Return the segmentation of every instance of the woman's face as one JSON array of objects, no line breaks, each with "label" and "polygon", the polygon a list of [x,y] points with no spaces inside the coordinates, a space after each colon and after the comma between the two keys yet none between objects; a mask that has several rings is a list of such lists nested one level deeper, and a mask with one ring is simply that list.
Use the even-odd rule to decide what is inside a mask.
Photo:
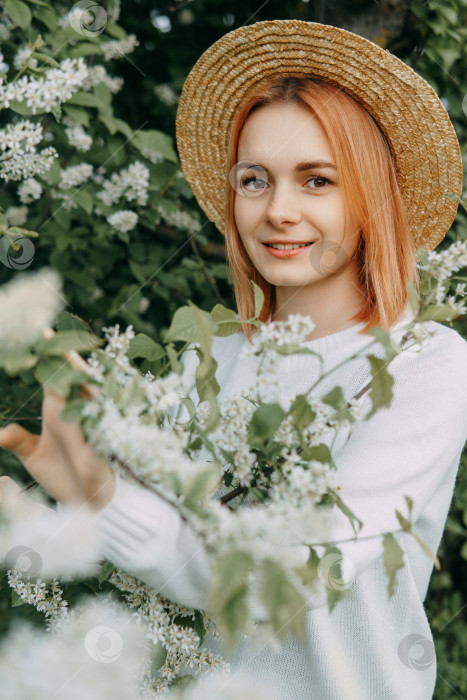
[{"label": "woman's face", "polygon": [[[355,266],[353,255],[359,239],[359,227],[351,226],[351,212],[347,210],[347,227],[343,224],[346,205],[328,139],[318,120],[304,108],[297,105],[276,104],[261,107],[250,116],[244,126],[239,139],[236,178],[230,177],[235,187],[234,216],[244,246],[254,266],[269,283],[277,287],[304,286],[319,283],[320,287],[325,279],[335,278],[351,265]],[[295,250],[276,250],[267,243],[305,243],[309,245]]]}]

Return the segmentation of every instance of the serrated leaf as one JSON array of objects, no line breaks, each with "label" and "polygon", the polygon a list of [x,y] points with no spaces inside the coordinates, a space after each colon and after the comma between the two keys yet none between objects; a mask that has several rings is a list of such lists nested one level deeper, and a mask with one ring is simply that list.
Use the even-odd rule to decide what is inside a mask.
[{"label": "serrated leaf", "polygon": [[225,337],[237,332],[242,326],[241,321],[237,319],[235,311],[227,308],[220,304],[218,304],[211,310],[210,314],[215,323],[217,324],[218,328],[214,335]]},{"label": "serrated leaf", "polygon": [[404,566],[403,551],[392,533],[385,533],[383,539],[383,556],[386,575],[388,576],[388,584],[387,588],[389,596],[393,595],[396,589],[397,579],[397,571]]},{"label": "serrated leaf", "polygon": [[444,322],[453,320],[463,315],[463,312],[456,311],[449,304],[432,304],[423,311],[421,313],[417,320],[419,323],[432,320],[438,322]]},{"label": "serrated leaf", "polygon": [[0,365],[9,376],[12,376],[24,370],[33,368],[39,362],[39,355],[33,354],[26,350],[19,350],[14,353],[8,354],[2,354],[0,350]]},{"label": "serrated leaf", "polygon": [[158,153],[163,156],[163,158],[174,163],[178,163],[178,158],[176,153],[173,148],[172,141],[169,135],[161,131],[155,130],[141,130],[134,133],[130,138],[132,144],[144,155],[148,152]]}]

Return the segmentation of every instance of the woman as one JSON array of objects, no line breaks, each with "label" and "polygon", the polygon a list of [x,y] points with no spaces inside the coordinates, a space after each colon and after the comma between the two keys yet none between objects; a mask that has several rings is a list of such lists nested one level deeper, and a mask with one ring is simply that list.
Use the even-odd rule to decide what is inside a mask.
[{"label": "woman", "polygon": [[[417,284],[416,248],[433,248],[444,236],[455,215],[455,204],[442,196],[445,191],[461,192],[461,163],[457,140],[444,108],[428,84],[387,51],[355,35],[329,26],[291,20],[257,23],[228,33],[204,53],[187,78],[177,114],[177,139],[183,170],[202,208],[225,236],[240,319],[253,316],[252,278],[266,294],[261,320],[284,320],[297,313],[310,315],[316,325],[305,345],[323,355],[324,369],[337,368],[319,387],[319,396],[341,384],[346,399],[352,398],[370,379],[368,363],[363,356],[339,365],[370,343],[365,330],[380,324],[398,339],[411,314],[404,280]],[[394,509],[407,513],[404,495],[412,497],[415,528],[434,552],[438,548],[453,491],[460,457],[467,435],[467,344],[457,332],[433,321],[425,325],[430,334],[420,352],[408,348],[393,361],[389,370],[394,378],[392,405],[365,422],[335,430],[329,437],[343,499],[364,523],[361,535],[369,539],[342,545],[344,578],[336,583],[330,569],[322,578],[323,596],[310,605],[305,643],[289,638],[277,654],[268,644],[256,650],[243,638],[230,658],[233,670],[242,669],[274,687],[276,700],[426,700],[432,696],[437,673],[432,638],[423,603],[433,565],[411,536],[398,535],[406,565],[398,573],[397,593],[389,598],[379,533],[400,528]],[[97,511],[94,520],[106,557],[174,600],[203,610],[209,585],[208,555],[174,510],[154,494],[114,476],[109,466],[83,440],[79,425],[60,422],[61,400],[45,389],[42,436],[33,436],[14,424],[0,431],[0,445],[15,452],[35,479],[59,502],[90,502]],[[248,344],[252,329],[245,323],[243,332],[214,339],[212,351],[218,363],[219,400],[244,391],[254,378],[256,359],[239,354]],[[290,396],[301,393],[319,378],[319,365],[311,355],[284,356],[281,367],[283,385]],[[194,351],[184,356],[184,374],[196,402]],[[326,603],[326,588],[337,586],[346,592],[331,612]],[[343,517],[341,539],[353,536]],[[216,646],[208,634],[205,644]]]}]

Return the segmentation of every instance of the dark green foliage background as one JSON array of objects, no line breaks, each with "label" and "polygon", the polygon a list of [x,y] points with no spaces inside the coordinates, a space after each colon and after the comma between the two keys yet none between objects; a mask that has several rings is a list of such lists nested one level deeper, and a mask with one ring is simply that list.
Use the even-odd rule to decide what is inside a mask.
[{"label": "dark green foliage background", "polygon": [[[330,1],[273,0],[241,3],[222,0],[123,0],[119,24],[128,33],[136,33],[140,44],[127,58],[107,64],[108,71],[125,79],[124,87],[112,100],[114,115],[135,129],[156,129],[169,135],[175,148],[175,106],[163,103],[153,91],[156,85],[168,82],[178,95],[188,72],[204,50],[225,33],[240,26],[262,20],[293,18],[323,22],[350,29],[382,44],[419,72],[446,102],[466,160],[467,66],[467,0],[407,0],[396,3],[389,0]],[[128,235],[111,235],[105,225],[100,230],[94,216],[83,211],[59,212],[52,201],[45,196],[26,226],[39,231],[33,270],[49,264],[59,270],[64,279],[68,310],[83,318],[99,335],[102,326],[132,323],[136,332],[145,332],[157,339],[169,324],[174,311],[189,299],[208,311],[219,301],[235,309],[229,272],[226,267],[222,236],[202,213],[184,180],[172,180],[178,164],[165,159],[161,165],[150,165],[151,183],[159,186],[151,192],[150,203],[137,228]],[[435,700],[467,697],[467,669],[465,663],[467,624],[465,601],[467,573],[467,487],[465,476],[466,451],[462,458],[458,482],[439,553],[443,570],[433,573],[425,605],[437,646],[438,676]],[[105,162],[108,169],[125,167],[139,156],[122,131],[111,134],[103,123],[93,122],[95,142],[91,151],[77,156],[67,145],[52,115],[48,115],[56,146],[67,165],[85,161],[98,166]],[[0,416],[20,416],[34,419],[24,424],[35,433],[40,431],[41,394],[31,373],[26,372],[13,379],[0,372]],[[152,213],[158,205],[169,210],[186,211],[199,218],[200,228],[194,236],[158,220]],[[0,451],[0,469],[26,484],[30,479],[12,454]],[[4,580],[0,589],[0,633],[6,630],[11,620],[11,591]],[[460,207],[453,227],[437,250],[467,235],[467,216]],[[7,186],[2,193],[1,207],[17,206],[16,187]],[[29,1],[36,33],[48,34],[44,24],[35,20],[40,6]],[[14,615],[41,618],[29,605],[12,609]],[[15,273],[2,265],[0,269],[0,284],[8,281]],[[467,338],[467,320],[459,319],[453,326]],[[141,296],[150,300],[147,309],[140,312]],[[170,20],[170,31],[157,29],[166,21]],[[91,197],[95,197],[96,188],[85,186]],[[94,299],[93,292],[99,286],[103,295]],[[64,8],[72,8],[72,2],[62,4]],[[8,47],[3,51],[8,62]]]}]

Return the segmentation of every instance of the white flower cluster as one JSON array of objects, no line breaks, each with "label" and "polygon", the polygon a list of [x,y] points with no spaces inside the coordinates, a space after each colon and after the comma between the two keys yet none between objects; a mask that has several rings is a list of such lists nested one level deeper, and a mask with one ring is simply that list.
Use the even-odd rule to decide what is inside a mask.
[{"label": "white flower cluster", "polygon": [[88,67],[88,76],[83,84],[82,89],[86,91],[91,89],[92,87],[101,83],[105,84],[114,95],[122,89],[124,82],[123,78],[110,76],[103,65],[96,65],[96,66]]},{"label": "white flower cluster", "polygon": [[128,201],[135,201],[139,206],[146,206],[148,198],[149,176],[150,174],[148,169],[141,161],[134,161],[129,167],[111,175],[110,180],[104,181],[103,188],[97,195],[107,206],[117,202],[122,197]]},{"label": "white flower cluster", "polygon": [[53,634],[41,631],[31,625],[24,622],[15,625],[3,642],[0,652],[0,676],[2,681],[1,700],[49,700],[60,697],[70,700],[102,700],[107,697],[116,700],[138,699],[142,697],[138,680],[142,664],[141,659],[147,647],[142,630],[133,622],[124,607],[113,604],[101,597],[99,601],[87,599],[78,605],[79,614],[75,616],[68,615]]},{"label": "white flower cluster", "polygon": [[315,324],[309,316],[303,316],[299,314],[293,314],[285,321],[271,322],[262,324],[257,332],[253,336],[250,344],[245,344],[241,351],[240,357],[246,359],[253,358],[261,353],[261,357],[255,379],[255,384],[250,390],[253,398],[269,403],[277,402],[285,407],[286,400],[281,387],[279,370],[280,366],[280,358],[273,345],[296,345],[304,341],[314,328]]},{"label": "white flower cluster", "polygon": [[[83,415],[92,419],[92,427],[88,428],[87,438],[99,454],[108,455],[112,454],[130,470],[131,474],[151,485],[157,485],[158,491],[174,502],[183,502],[183,496],[177,496],[172,489],[174,475],[187,483],[206,470],[206,466],[189,459],[186,453],[189,437],[187,430],[172,429],[171,409],[178,406],[188,394],[187,389],[179,375],[175,373],[155,380],[150,377],[142,377],[139,371],[130,364],[126,353],[129,343],[134,336],[134,331],[130,325],[122,335],[118,326],[103,329],[109,342],[103,352],[114,361],[106,377],[118,387],[125,387],[112,398],[102,394],[86,404]],[[97,353],[93,352],[89,361],[90,373],[98,382],[104,381],[104,368],[99,361]],[[122,475],[128,475],[124,469]]]},{"label": "white flower cluster", "polygon": [[14,67],[18,70],[22,69],[26,65],[31,68],[37,68],[37,60],[33,58],[30,58],[32,53],[32,48],[27,46],[26,44],[23,44],[18,50],[15,55],[13,63]]},{"label": "white flower cluster", "polygon": [[88,151],[91,147],[93,141],[91,136],[87,134],[82,126],[71,119],[65,116],[62,121],[66,127],[64,131],[68,142],[78,150],[84,152]]},{"label": "white flower cluster", "polygon": [[22,226],[26,222],[27,218],[28,209],[25,205],[20,207],[8,207],[5,212],[6,217],[10,226]]},{"label": "white flower cluster", "polygon": [[43,329],[52,325],[55,321],[56,316],[63,307],[62,284],[60,275],[53,268],[43,268],[37,272],[24,272],[2,286],[0,290],[0,345],[4,351],[12,352],[21,349],[30,347],[41,337]]},{"label": "white flower cluster", "polygon": [[5,129],[0,130],[0,150],[2,153],[2,160],[5,158],[11,158],[21,156],[27,153],[34,153],[37,145],[42,141],[42,126],[29,120],[24,120],[14,124],[7,125]]},{"label": "white flower cluster", "polygon": [[14,124],[10,124],[4,129],[0,131],[0,176],[7,181],[12,180],[19,180],[47,172],[50,168],[54,158],[59,156],[53,147],[48,147],[37,154],[36,147],[42,140],[42,128],[41,124],[35,124],[28,120],[23,120]]},{"label": "white flower cluster", "polygon": [[12,100],[23,102],[35,113],[39,110],[49,112],[60,104],[70,99],[72,95],[80,89],[88,73],[83,57],[71,59],[67,58],[61,61],[59,68],[51,68],[46,71],[44,77],[36,78],[28,76],[22,76],[16,81],[4,85],[0,81],[0,108],[8,108]]},{"label": "white flower cluster", "polygon": [[[437,286],[435,295],[435,299],[438,304],[442,304],[445,299],[447,289],[446,282],[451,275],[467,265],[467,240],[458,240],[446,249],[440,252],[432,251],[428,251],[428,263],[425,265],[420,263],[420,268],[430,273],[437,281]],[[455,297],[448,295],[446,299],[450,306],[461,313],[465,313],[467,309],[464,302],[456,302]],[[456,293],[463,297],[465,294],[465,286],[457,285]]]},{"label": "white flower cluster", "polygon": [[122,232],[127,232],[134,229],[138,221],[138,217],[136,213],[130,210],[120,210],[107,217],[107,220],[113,227]]},{"label": "white flower cluster", "polygon": [[166,223],[179,229],[187,232],[190,234],[194,234],[199,230],[200,226],[199,222],[192,216],[186,212],[180,211],[170,212],[165,210],[159,205],[156,210]]},{"label": "white flower cluster", "polygon": [[93,173],[93,165],[86,163],[80,163],[79,165],[71,166],[61,170],[60,175],[59,187],[62,189],[67,189],[79,186],[83,184],[90,179]]},{"label": "white flower cluster", "polygon": [[40,199],[43,190],[41,185],[36,179],[32,178],[28,178],[21,183],[18,187],[18,196],[20,201],[24,204],[28,204],[36,200]]},{"label": "white flower cluster", "polygon": [[288,501],[294,507],[300,508],[304,502],[311,500],[312,503],[318,504],[324,495],[330,490],[339,487],[335,470],[331,468],[329,464],[313,460],[304,464],[296,452],[295,456],[299,459],[301,463],[284,467],[284,474],[285,478],[277,484],[273,493],[273,500],[282,501]]},{"label": "white flower cluster", "polygon": [[120,58],[132,52],[139,44],[139,42],[134,34],[130,34],[125,39],[119,40],[113,40],[100,43],[106,61],[116,58]]},{"label": "white flower cluster", "polygon": [[58,628],[61,619],[69,614],[68,605],[67,601],[63,599],[63,591],[55,579],[47,584],[39,578],[33,582],[25,581],[20,570],[16,567],[7,571],[7,576],[8,584],[24,602],[35,606],[39,612],[44,612],[47,622],[47,630],[52,631]]},{"label": "white flower cluster", "polygon": [[[248,428],[252,416],[257,406],[242,396],[235,396],[223,402],[219,408],[221,417],[219,424],[215,431],[210,433],[209,438],[212,444],[216,449],[216,457],[223,465],[225,471],[231,472],[241,486],[250,486],[254,475],[254,468],[257,456],[249,447],[247,440]],[[201,410],[197,411],[199,424],[203,427],[208,411],[208,405],[200,405]],[[231,454],[231,462],[226,462],[222,455],[222,449]]]},{"label": "white flower cluster", "polygon": [[154,86],[154,92],[159,99],[166,105],[171,106],[177,104],[179,99],[178,95],[174,91],[172,87],[169,83],[162,83]]},{"label": "white flower cluster", "polygon": [[150,697],[157,698],[165,697],[170,684],[187,669],[193,669],[196,674],[208,671],[228,670],[228,665],[221,658],[200,647],[200,638],[194,629],[176,623],[174,618],[183,617],[195,620],[195,614],[193,610],[164,598],[158,594],[153,589],[117,568],[112,574],[109,580],[114,586],[124,593],[124,598],[128,606],[136,610],[134,614],[137,622],[146,631],[146,637],[154,647],[161,645],[167,652],[166,659],[158,671],[154,674],[151,668],[150,656],[148,655],[143,681],[143,688]]}]

